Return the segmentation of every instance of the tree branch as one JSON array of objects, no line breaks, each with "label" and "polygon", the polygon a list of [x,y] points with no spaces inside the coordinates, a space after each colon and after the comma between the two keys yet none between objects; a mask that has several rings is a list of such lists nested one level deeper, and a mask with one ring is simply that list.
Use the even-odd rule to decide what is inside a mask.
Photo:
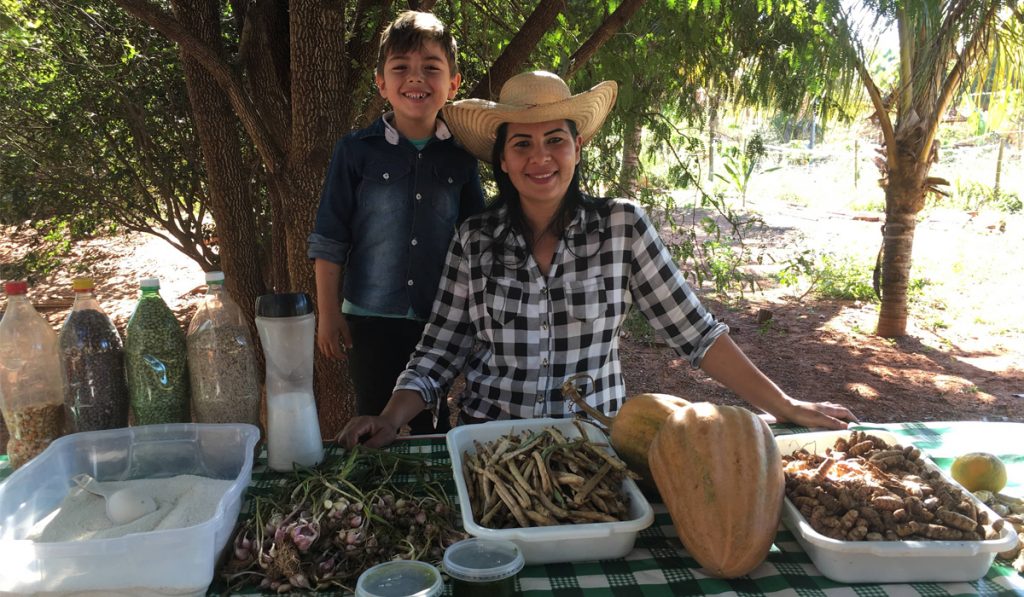
[{"label": "tree branch", "polygon": [[210,74],[226,94],[232,107],[260,154],[268,171],[272,173],[279,171],[283,164],[282,150],[274,142],[251,100],[245,93],[239,77],[215,49],[199,40],[188,31],[171,15],[147,0],[113,0],[127,12],[152,27],[171,41],[178,44],[184,52],[195,58]]},{"label": "tree branch", "polygon": [[558,16],[565,8],[564,0],[541,0],[519,30],[495,61],[488,72],[468,95],[473,98],[491,99],[507,80],[515,75],[535,48],[544,34],[548,32]]},{"label": "tree branch", "polygon": [[611,37],[617,33],[644,4],[647,0],[624,0],[612,14],[608,16],[584,43],[570,57],[568,61],[568,67],[565,78],[570,79]]}]

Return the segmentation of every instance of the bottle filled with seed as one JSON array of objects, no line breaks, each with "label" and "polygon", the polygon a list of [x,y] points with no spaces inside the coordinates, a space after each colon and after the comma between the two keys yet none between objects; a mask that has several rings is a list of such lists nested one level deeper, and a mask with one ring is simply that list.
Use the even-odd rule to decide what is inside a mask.
[{"label": "bottle filled with seed", "polygon": [[137,425],[190,422],[189,405],[190,397],[185,336],[173,313],[161,297],[159,278],[146,278],[140,281],[141,296],[127,325],[125,337],[125,368],[133,422]]},{"label": "bottle filled with seed", "polygon": [[188,365],[191,384],[192,410],[196,423],[241,423],[259,424],[260,392],[256,356],[251,333],[243,313],[224,288],[224,273],[209,271],[206,275],[207,291],[190,324],[186,339],[188,354]]},{"label": "bottle filled with seed", "polygon": [[16,469],[42,452],[50,442],[63,434],[64,426],[63,393],[57,334],[50,325],[34,308],[27,296],[27,284],[22,281],[7,282],[4,288],[8,298],[4,316],[0,323],[0,404],[10,437],[6,447],[11,466]]},{"label": "bottle filled with seed", "polygon": [[75,299],[71,310],[59,333],[59,344],[64,380],[64,393],[65,417],[68,432],[90,431],[125,427],[128,423],[129,396],[124,374],[124,350],[121,338],[113,323],[100,306],[93,293],[94,283],[91,277],[74,278],[72,283]]}]

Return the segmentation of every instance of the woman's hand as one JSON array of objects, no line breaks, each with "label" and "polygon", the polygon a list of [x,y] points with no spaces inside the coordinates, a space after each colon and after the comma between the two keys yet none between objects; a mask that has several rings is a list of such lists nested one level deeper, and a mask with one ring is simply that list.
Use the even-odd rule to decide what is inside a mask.
[{"label": "woman's hand", "polygon": [[397,436],[397,429],[385,418],[381,416],[357,416],[350,420],[334,439],[348,450],[358,444],[374,448],[386,446],[393,442]]},{"label": "woman's hand", "polygon": [[844,406],[829,402],[810,402],[788,398],[787,404],[778,412],[772,413],[779,422],[788,422],[807,427],[819,427],[831,429],[846,429],[850,422],[858,422],[856,416]]},{"label": "woman's hand", "polygon": [[393,394],[379,416],[357,416],[350,420],[334,439],[347,449],[359,444],[374,448],[386,446],[395,440],[400,429],[422,411],[426,406],[421,396],[416,390],[400,389]]}]

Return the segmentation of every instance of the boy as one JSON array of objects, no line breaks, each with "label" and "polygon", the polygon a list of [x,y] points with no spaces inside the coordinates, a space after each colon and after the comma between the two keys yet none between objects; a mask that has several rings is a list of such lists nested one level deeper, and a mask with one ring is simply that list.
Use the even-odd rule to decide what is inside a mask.
[{"label": "boy", "polygon": [[[357,415],[378,415],[390,398],[395,382],[419,340],[434,299],[448,246],[458,223],[484,207],[476,159],[456,144],[438,113],[447,100],[453,99],[461,81],[456,59],[457,45],[448,29],[431,13],[409,11],[401,13],[382,35],[374,82],[393,109],[367,128],[347,134],[336,145],[324,184],[314,230],[308,240],[308,256],[314,260],[318,315],[317,346],[330,357],[347,361],[357,398]],[[409,423],[413,434],[442,433],[449,429],[447,406],[439,404],[436,429],[433,414],[426,410]],[[343,284],[343,301],[339,309],[339,288]]]}]

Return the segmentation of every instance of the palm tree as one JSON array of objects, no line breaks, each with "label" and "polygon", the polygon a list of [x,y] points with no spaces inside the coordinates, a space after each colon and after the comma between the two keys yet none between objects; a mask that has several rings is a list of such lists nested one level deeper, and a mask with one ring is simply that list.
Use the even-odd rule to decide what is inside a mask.
[{"label": "palm tree", "polygon": [[884,139],[880,157],[876,162],[881,169],[886,208],[881,265],[881,306],[876,333],[884,338],[906,335],[907,315],[907,291],[917,214],[922,210],[929,193],[943,193],[941,186],[948,185],[948,181],[928,175],[938,157],[937,134],[944,115],[962,88],[969,84],[999,88],[1018,87],[1023,77],[1021,32],[1024,21],[1024,9],[1013,0],[923,0],[907,1],[866,0],[865,4],[890,25],[895,24],[899,39],[899,74],[897,86],[887,94],[876,85],[868,71],[861,46],[851,31],[849,13],[839,10],[832,23],[833,31],[853,57],[860,78],[870,97]]}]

